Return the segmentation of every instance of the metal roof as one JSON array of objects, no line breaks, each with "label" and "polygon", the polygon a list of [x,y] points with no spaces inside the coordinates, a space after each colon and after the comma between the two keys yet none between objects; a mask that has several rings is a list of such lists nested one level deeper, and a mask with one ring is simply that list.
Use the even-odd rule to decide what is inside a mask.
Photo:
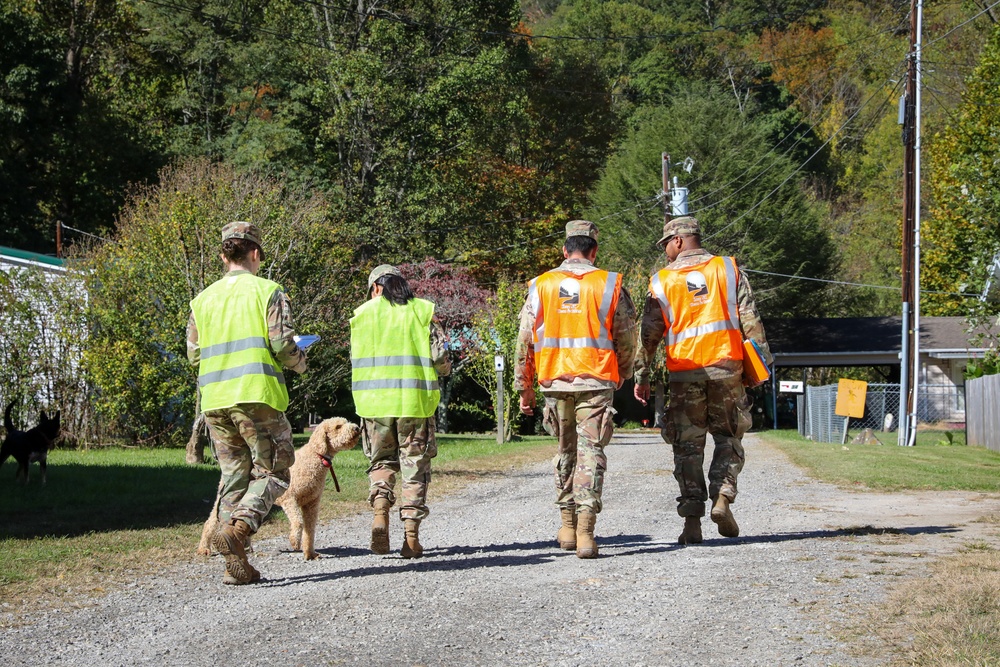
[{"label": "metal roof", "polygon": [[[898,365],[901,346],[901,317],[827,318],[801,318],[764,321],[765,333],[777,366],[819,366]],[[1000,334],[998,330],[967,332],[968,325],[965,317],[924,317],[920,319],[920,354],[939,359],[981,357],[988,347],[976,338],[979,333]]]},{"label": "metal roof", "polygon": [[52,256],[0,246],[0,262],[18,266],[42,268],[47,270],[65,272],[65,260]]}]

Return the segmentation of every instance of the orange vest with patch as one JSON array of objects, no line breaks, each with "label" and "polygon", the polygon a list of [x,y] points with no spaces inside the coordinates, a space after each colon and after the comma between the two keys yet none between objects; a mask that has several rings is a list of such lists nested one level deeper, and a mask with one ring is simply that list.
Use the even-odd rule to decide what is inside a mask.
[{"label": "orange vest with patch", "polygon": [[554,269],[529,282],[529,297],[534,305],[535,319],[533,334],[535,364],[539,381],[545,383],[560,378],[570,380],[576,377],[589,377],[619,383],[618,365],[611,333],[622,281],[620,274],[599,270],[580,275]]},{"label": "orange vest with patch", "polygon": [[739,276],[734,257],[714,257],[704,263],[677,269],[664,269],[653,275],[650,281],[649,291],[658,301],[666,326],[666,363],[668,371],[687,371],[711,366],[723,361],[743,359],[742,336],[738,311],[737,284]]}]

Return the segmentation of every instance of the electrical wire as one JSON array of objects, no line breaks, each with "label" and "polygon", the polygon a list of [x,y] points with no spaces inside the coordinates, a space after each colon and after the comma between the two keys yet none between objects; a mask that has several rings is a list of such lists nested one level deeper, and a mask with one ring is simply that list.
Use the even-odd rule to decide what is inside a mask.
[{"label": "electrical wire", "polygon": [[[820,147],[797,167],[789,173],[787,177],[766,195],[739,216],[725,226],[704,238],[705,242],[724,232],[758,208],[777,192],[800,171],[842,132],[870,103],[882,90],[874,93],[839,127],[831,135]],[[898,82],[891,91],[897,90],[902,82]],[[883,102],[883,107],[889,102],[887,100]]]},{"label": "electrical wire", "polygon": [[59,222],[60,228],[88,236],[105,242],[109,241],[106,238],[72,227],[61,222]]},{"label": "electrical wire", "polygon": [[[787,274],[757,270],[749,269],[743,267],[739,270],[749,273],[764,275],[832,284],[846,286],[889,290],[901,292],[902,288],[898,286],[891,286],[825,279]],[[928,290],[921,289],[920,294],[932,294],[978,298],[982,295],[969,293]]]},{"label": "electrical wire", "polygon": [[[688,37],[727,31],[732,32],[742,28],[764,24],[771,25],[778,19],[798,19],[813,10],[806,8],[795,12],[773,15],[745,23],[673,33],[629,35],[612,35],[596,37],[581,35],[559,35],[539,34],[510,30],[499,31],[470,28],[458,25],[447,25],[421,21],[404,15],[375,8],[370,12],[362,12],[345,7],[332,7],[333,8],[365,18],[385,19],[413,27],[432,28],[500,37],[510,37],[531,40],[581,41],[587,42],[652,41],[668,41]],[[327,9],[332,8],[327,3],[316,0],[293,0],[299,4],[313,5]]]},{"label": "electrical wire", "polygon": [[994,2],[975,15],[959,24],[947,32],[923,44],[922,48],[926,49],[930,46],[944,39],[961,28],[976,20],[983,15],[987,13],[993,8],[1000,5],[1000,0]]}]

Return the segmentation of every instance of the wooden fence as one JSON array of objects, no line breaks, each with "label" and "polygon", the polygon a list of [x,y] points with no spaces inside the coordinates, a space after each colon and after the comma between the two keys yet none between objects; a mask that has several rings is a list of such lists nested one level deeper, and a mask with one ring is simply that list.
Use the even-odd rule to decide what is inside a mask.
[{"label": "wooden fence", "polygon": [[967,444],[987,447],[992,450],[1000,452],[1000,375],[990,375],[974,379],[966,380],[966,412]]}]

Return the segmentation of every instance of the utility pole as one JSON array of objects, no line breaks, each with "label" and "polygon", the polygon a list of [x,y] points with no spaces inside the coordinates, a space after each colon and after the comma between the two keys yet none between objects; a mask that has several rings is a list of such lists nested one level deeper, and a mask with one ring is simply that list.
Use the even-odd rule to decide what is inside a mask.
[{"label": "utility pole", "polygon": [[[664,211],[664,225],[672,219],[671,210],[672,201],[669,176],[670,156],[664,151],[661,155],[662,167],[662,189],[661,194]],[[654,416],[653,427],[662,427],[665,409],[665,389],[663,379],[654,379],[653,396]]]},{"label": "utility pole", "polygon": [[922,19],[922,0],[911,0],[911,27],[906,86],[903,105],[904,181],[901,277],[902,285],[902,315],[898,444],[909,447],[915,441],[919,379],[919,244],[920,164],[919,157],[920,135],[920,103],[919,78]]},{"label": "utility pole", "polygon": [[56,225],[56,257],[61,259],[62,255],[62,225],[61,220],[57,220]]}]

